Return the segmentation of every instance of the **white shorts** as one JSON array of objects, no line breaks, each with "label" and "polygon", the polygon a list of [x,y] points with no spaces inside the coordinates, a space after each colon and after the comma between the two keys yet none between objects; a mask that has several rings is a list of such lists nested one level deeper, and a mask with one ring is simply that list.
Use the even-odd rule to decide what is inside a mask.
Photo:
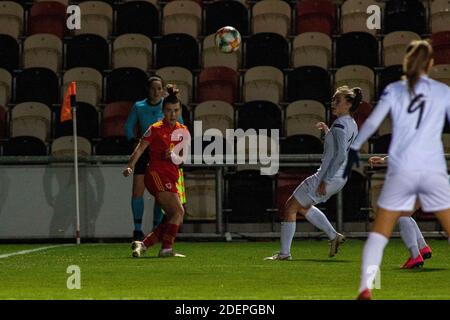
[{"label": "white shorts", "polygon": [[407,173],[392,173],[387,175],[379,198],[377,204],[378,206],[391,211],[413,211],[417,196],[418,196],[420,201],[422,210],[426,212],[434,212],[450,208],[450,186],[447,173],[425,172],[409,172]]},{"label": "white shorts", "polygon": [[320,203],[325,202],[332,196],[337,193],[346,185],[347,179],[344,179],[340,176],[335,177],[327,184],[326,189],[326,195],[320,195],[316,192],[319,185],[319,179],[316,173],[303,181],[295,190],[293,194],[296,200],[305,208],[307,208],[313,205]]}]

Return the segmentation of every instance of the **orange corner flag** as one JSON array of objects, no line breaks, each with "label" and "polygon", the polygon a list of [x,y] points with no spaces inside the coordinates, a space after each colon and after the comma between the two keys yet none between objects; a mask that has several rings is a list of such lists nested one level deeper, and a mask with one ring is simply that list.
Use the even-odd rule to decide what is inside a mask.
[{"label": "orange corner flag", "polygon": [[76,93],[76,82],[71,82],[68,87],[66,92],[64,96],[63,104],[62,104],[60,120],[61,122],[65,121],[73,119],[72,118],[72,114],[71,109],[72,105],[75,101]]}]

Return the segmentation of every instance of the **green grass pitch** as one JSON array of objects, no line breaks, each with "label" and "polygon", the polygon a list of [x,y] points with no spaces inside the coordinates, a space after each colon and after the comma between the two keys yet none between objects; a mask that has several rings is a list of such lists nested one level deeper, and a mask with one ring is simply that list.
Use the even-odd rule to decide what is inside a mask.
[{"label": "green grass pitch", "polygon": [[[207,242],[178,242],[175,247],[181,253],[186,254],[187,258],[156,258],[157,248],[150,249],[141,259],[132,258],[129,243],[109,244],[83,244],[79,246],[58,247],[26,254],[0,258],[0,299],[186,299],[190,300],[203,299],[247,299],[254,300],[277,299],[299,300],[308,299],[355,299],[359,281],[360,263],[363,240],[349,239],[335,258],[327,258],[328,246],[326,240],[298,240],[293,243],[293,261],[264,261],[263,258],[270,255],[278,249],[279,241],[259,242],[233,242],[229,243]],[[381,290],[374,290],[374,299],[450,299],[450,247],[445,240],[429,240],[433,252],[433,259],[427,260],[423,269],[415,270],[402,270],[398,267],[404,262],[408,255],[400,240],[394,239],[387,246],[381,270]],[[71,275],[66,272],[69,265],[79,265],[81,272],[81,289],[67,290],[66,281]],[[47,246],[42,244],[24,245],[4,245],[0,246],[0,255]]]}]

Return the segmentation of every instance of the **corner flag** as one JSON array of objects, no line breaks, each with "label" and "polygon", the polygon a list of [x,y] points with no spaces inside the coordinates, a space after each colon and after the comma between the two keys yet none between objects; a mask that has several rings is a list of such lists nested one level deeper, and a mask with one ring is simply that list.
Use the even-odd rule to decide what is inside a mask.
[{"label": "corner flag", "polygon": [[73,119],[72,118],[72,108],[75,103],[76,99],[76,82],[71,82],[68,87],[66,93],[65,92],[63,103],[61,108],[61,112],[60,121],[62,122]]}]

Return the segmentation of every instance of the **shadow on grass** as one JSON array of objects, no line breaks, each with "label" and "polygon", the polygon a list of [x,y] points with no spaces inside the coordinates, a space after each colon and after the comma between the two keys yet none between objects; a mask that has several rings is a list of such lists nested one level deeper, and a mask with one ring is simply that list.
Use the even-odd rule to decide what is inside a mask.
[{"label": "shadow on grass", "polygon": [[446,268],[434,268],[426,267],[424,268],[404,269],[396,268],[392,268],[392,270],[400,270],[404,272],[412,272],[419,273],[426,272],[424,273],[431,272],[438,272],[447,271],[450,269]]},{"label": "shadow on grass", "polygon": [[328,259],[316,259],[303,258],[299,259],[293,259],[290,261],[295,261],[312,262],[329,263],[351,263],[355,262],[352,260],[346,260]]}]

